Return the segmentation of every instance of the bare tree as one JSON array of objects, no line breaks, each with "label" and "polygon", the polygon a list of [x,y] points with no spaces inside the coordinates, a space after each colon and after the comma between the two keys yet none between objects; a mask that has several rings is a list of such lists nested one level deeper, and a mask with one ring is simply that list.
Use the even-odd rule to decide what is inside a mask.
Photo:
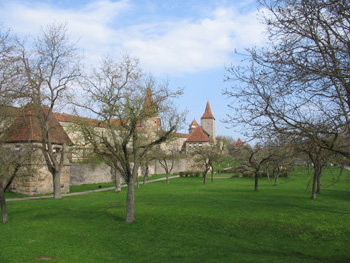
[{"label": "bare tree", "polygon": [[206,145],[199,147],[195,147],[191,153],[193,157],[195,162],[195,166],[201,169],[203,169],[204,172],[203,177],[203,184],[206,184],[206,177],[208,172],[210,171],[211,173],[211,183],[213,183],[214,179],[214,165],[219,162],[220,159],[223,158],[224,154],[221,147],[220,143],[215,143],[217,144]]},{"label": "bare tree", "polygon": [[28,162],[30,158],[31,152],[26,146],[15,150],[13,144],[7,144],[6,140],[10,132],[14,132],[11,127],[14,120],[20,112],[12,105],[19,104],[25,93],[25,88],[21,76],[21,71],[19,66],[18,47],[15,37],[8,31],[4,30],[0,26],[0,199],[2,215],[2,222],[6,224],[8,217],[5,195],[5,192],[9,187],[20,169],[24,167]]},{"label": "bare tree", "polygon": [[296,150],[295,144],[288,141],[288,137],[283,136],[279,136],[276,140],[270,141],[267,145],[269,151],[271,155],[266,165],[266,172],[269,180],[269,172],[270,168],[272,169],[274,178],[274,185],[278,184],[279,177],[282,171],[291,171],[293,167],[293,163],[294,157],[296,152],[301,152]]},{"label": "bare tree", "polygon": [[169,185],[169,175],[172,171],[176,162],[180,160],[180,153],[178,148],[176,144],[172,144],[170,141],[167,145],[167,149],[162,149],[160,148],[155,150],[155,154],[156,158],[165,171],[166,175],[167,182]]},{"label": "bare tree", "polygon": [[270,159],[272,155],[271,154],[267,148],[260,147],[260,145],[256,145],[250,155],[248,161],[249,166],[253,168],[255,181],[254,191],[258,191],[258,181],[260,173],[261,170],[264,164]]},{"label": "bare tree", "polygon": [[305,153],[309,158],[313,166],[314,171],[312,183],[312,193],[311,197],[312,199],[316,199],[316,195],[321,193],[321,180],[323,169],[327,164],[327,163],[335,154],[335,153],[323,148],[316,145],[312,142],[311,141],[311,144],[309,139],[304,140],[300,139],[298,139],[298,144],[295,145],[296,149]]},{"label": "bare tree", "polygon": [[69,90],[80,75],[80,69],[79,65],[80,59],[76,46],[70,42],[67,31],[67,26],[64,24],[59,24],[53,23],[40,33],[30,46],[30,43],[21,44],[21,58],[26,84],[30,90],[29,95],[33,110],[39,119],[41,136],[42,152],[48,168],[53,178],[54,198],[62,198],[60,179],[62,170],[66,157],[67,149],[66,142],[63,142],[60,152],[56,155],[52,139],[52,126],[49,121],[53,118],[53,112],[58,106],[66,103]]},{"label": "bare tree", "polygon": [[[88,123],[80,123],[86,141],[90,142],[93,147],[95,153],[99,154],[105,161],[121,174],[127,183],[128,189],[126,204],[126,223],[134,222],[134,202],[135,182],[141,162],[145,156],[149,152],[156,146],[167,141],[183,121],[183,115],[178,113],[171,102],[171,98],[177,98],[182,92],[181,90],[173,91],[169,90],[167,83],[157,84],[153,78],[143,73],[136,60],[126,55],[121,61],[117,62],[107,56],[102,62],[100,68],[93,70],[91,75],[82,84],[88,96],[88,101],[81,106],[92,114],[95,121]],[[162,121],[160,127],[160,117]]]},{"label": "bare tree", "polygon": [[254,174],[254,190],[258,192],[258,187],[259,177],[263,168],[265,168],[272,156],[269,147],[263,147],[258,143],[253,147],[246,145],[239,147],[234,150],[234,154],[235,160],[239,162],[246,171],[247,172]]},{"label": "bare tree", "polygon": [[266,47],[259,49],[255,48],[247,49],[246,57],[249,63],[242,66],[228,68],[230,75],[227,79],[240,82],[232,88],[224,91],[227,96],[237,102],[231,104],[232,109],[236,111],[227,121],[233,124],[242,123],[248,126],[252,136],[259,138],[281,134],[292,136],[306,137],[320,147],[349,156],[349,140],[342,140],[343,144],[339,144],[339,137],[348,138],[350,124],[349,120],[350,100],[350,74],[349,65],[350,61],[349,52],[350,7],[348,1],[314,0],[310,1],[292,0],[278,0],[266,1],[262,0],[261,3],[264,8],[263,19],[266,25],[269,41]]},{"label": "bare tree", "polygon": [[0,146],[0,198],[1,207],[2,215],[2,222],[6,224],[8,217],[7,208],[6,204],[5,193],[15,178],[21,172],[27,171],[32,167],[30,166],[32,149],[29,145],[25,145],[18,149],[14,149],[13,145],[7,145],[3,143]]}]

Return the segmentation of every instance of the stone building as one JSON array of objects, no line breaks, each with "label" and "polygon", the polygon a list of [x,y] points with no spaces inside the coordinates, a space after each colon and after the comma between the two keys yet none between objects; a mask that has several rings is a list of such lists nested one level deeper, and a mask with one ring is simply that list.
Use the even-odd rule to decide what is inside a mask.
[{"label": "stone building", "polygon": [[[53,181],[52,176],[47,167],[47,165],[41,152],[42,143],[41,136],[42,131],[38,114],[32,106],[28,105],[22,109],[18,109],[17,116],[8,129],[11,133],[5,134],[3,140],[7,148],[13,148],[14,151],[18,150],[22,147],[30,148],[31,150],[29,161],[29,169],[26,169],[25,176],[16,176],[9,189],[10,190],[19,193],[31,196],[32,195],[52,193],[53,189]],[[72,142],[54,115],[50,115],[49,120],[50,134],[52,145],[53,143],[54,154],[58,154],[61,150],[63,144],[72,145]],[[61,188],[62,192],[69,192],[70,180],[70,163],[68,158],[66,158],[61,175]]]},{"label": "stone building", "polygon": [[[90,169],[88,165],[83,166],[75,163],[84,159],[91,151],[91,147],[85,143],[83,137],[74,124],[77,117],[69,114],[61,113],[53,113],[50,117],[49,124],[52,141],[54,148],[57,153],[61,150],[63,143],[69,146],[69,151],[61,177],[61,182],[62,192],[69,192],[69,186],[87,183],[100,183],[114,180],[109,168],[105,165],[98,167],[94,167]],[[52,176],[48,170],[44,158],[40,153],[41,141],[41,130],[38,115],[29,106],[22,109],[18,109],[18,115],[14,120],[12,124],[12,132],[7,137],[5,141],[8,147],[18,148],[30,144],[33,148],[33,155],[30,173],[23,177],[16,177],[11,186],[10,190],[21,194],[31,195],[52,193],[53,189],[52,180]],[[210,144],[215,143],[215,119],[211,111],[209,102],[208,101],[203,115],[201,118],[201,126],[195,120],[189,125],[189,134],[179,133],[175,134],[175,141],[171,142],[171,147],[175,147],[184,154],[189,153],[196,147],[201,147]],[[141,120],[137,128],[147,131],[155,132],[161,129],[161,120],[157,116],[156,110],[154,116],[146,120]],[[190,163],[188,158],[181,158],[172,172],[178,172],[190,169]],[[162,167],[155,161],[149,167],[151,173],[164,173]],[[96,120],[88,119],[89,123],[99,129],[104,130],[103,125]],[[152,95],[149,89],[145,101],[145,106],[152,104]],[[164,148],[170,147],[170,144],[164,144]],[[142,168],[139,174],[142,175]],[[73,162],[74,169],[71,168]]]},{"label": "stone building", "polygon": [[185,135],[186,134],[177,134],[179,141],[182,138],[184,138],[181,150],[184,153],[189,153],[196,147],[203,147],[203,146],[215,143],[216,139],[215,128],[215,119],[211,111],[210,105],[208,100],[204,113],[201,118],[201,125],[199,125],[195,119],[192,122],[189,126],[189,133]]}]

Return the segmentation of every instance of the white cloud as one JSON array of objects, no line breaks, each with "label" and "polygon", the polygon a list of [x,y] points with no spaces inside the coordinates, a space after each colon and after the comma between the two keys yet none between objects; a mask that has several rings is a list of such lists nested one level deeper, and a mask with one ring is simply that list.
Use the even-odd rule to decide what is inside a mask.
[{"label": "white cloud", "polygon": [[172,75],[211,69],[223,66],[231,60],[230,55],[234,50],[253,45],[259,45],[263,40],[262,36],[263,26],[257,21],[256,12],[240,14],[233,8],[227,7],[218,8],[206,17],[195,20],[190,18],[177,21],[163,21],[159,23],[150,23],[146,22],[142,24],[126,25],[122,23],[122,19],[118,20],[119,16],[126,16],[132,8],[138,8],[129,1],[124,0],[116,2],[104,0],[92,2],[80,9],[64,8],[59,9],[55,6],[40,3],[32,4],[16,1],[4,4],[0,8],[0,15],[3,23],[17,32],[36,35],[41,26],[52,23],[54,20],[58,22],[67,22],[74,41],[80,39],[79,46],[85,50],[85,55],[91,63],[95,62],[98,58],[107,53],[112,53],[118,55],[123,52],[128,52],[139,58],[145,68],[155,74],[165,74]]},{"label": "white cloud", "polygon": [[[161,24],[145,25],[125,29],[122,34],[125,38],[122,44],[124,50],[129,50],[136,56],[140,58],[143,63],[155,73],[160,73],[177,74],[187,72],[194,72],[223,66],[230,59],[229,55],[236,48],[240,48],[247,45],[259,45],[262,40],[261,34],[262,30],[262,26],[256,21],[255,14],[241,15],[236,14],[232,11],[227,11],[223,9],[217,9],[211,17],[202,19],[197,22],[189,20],[183,20],[175,22],[169,22]],[[244,28],[240,23],[245,22]]]},{"label": "white cloud", "polygon": [[[149,36],[143,34],[142,28],[148,28],[145,26],[141,27],[131,34],[131,38],[126,37],[126,39],[123,43],[124,48],[131,51],[145,63],[153,72],[162,73],[166,72],[171,73],[195,72],[212,68],[221,67],[231,59],[229,55],[235,49],[255,45],[260,45],[263,40],[262,34],[264,27],[257,21],[256,12],[241,15],[232,10],[225,8],[218,8],[210,17],[201,19],[197,22],[186,20],[164,24],[156,25],[156,27],[163,27],[163,34]],[[126,36],[128,32],[123,32]]]}]

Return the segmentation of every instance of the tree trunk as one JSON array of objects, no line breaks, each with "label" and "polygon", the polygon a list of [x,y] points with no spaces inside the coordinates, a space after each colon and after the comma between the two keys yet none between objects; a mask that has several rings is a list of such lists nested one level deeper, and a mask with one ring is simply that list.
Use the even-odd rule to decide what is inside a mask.
[{"label": "tree trunk", "polygon": [[314,173],[313,181],[312,194],[311,199],[316,199],[316,191],[317,177],[316,173]]},{"label": "tree trunk", "polygon": [[5,194],[4,189],[0,189],[0,199],[2,215],[2,222],[5,223],[7,222],[7,218],[8,218],[6,202],[5,198]]},{"label": "tree trunk", "polygon": [[143,183],[144,185],[147,184],[147,180],[149,169],[147,165],[146,166],[145,174],[143,176]]},{"label": "tree trunk", "polygon": [[279,176],[280,174],[280,170],[278,170],[277,175],[276,173],[274,185],[277,185],[278,183]]},{"label": "tree trunk", "polygon": [[53,178],[53,182],[54,198],[56,199],[60,199],[62,198],[61,183],[61,179],[60,181],[61,176],[61,172],[56,172],[52,174]]},{"label": "tree trunk", "polygon": [[318,163],[314,163],[314,175],[313,180],[312,195],[311,199],[316,199],[316,193],[320,193],[317,191],[321,190],[321,189],[317,187],[321,187],[320,176],[321,178],[322,172],[322,168],[320,164]]},{"label": "tree trunk", "polygon": [[267,168],[266,170],[267,180],[270,181],[269,169]]},{"label": "tree trunk", "polygon": [[119,172],[118,171],[113,169],[113,171],[115,175],[115,191],[117,192],[121,192],[121,177]]},{"label": "tree trunk", "polygon": [[203,175],[203,183],[205,186],[206,182],[206,177],[207,173],[206,171]]},{"label": "tree trunk", "polygon": [[135,180],[132,178],[131,177],[127,184],[128,186],[127,198],[126,203],[126,224],[132,223],[135,219],[134,216],[134,212],[135,186]]},{"label": "tree trunk", "polygon": [[136,178],[137,188],[141,187],[140,186],[139,181],[139,177],[140,176],[136,175]]},{"label": "tree trunk", "polygon": [[344,163],[343,165],[342,163],[340,172],[339,177],[343,176],[342,175],[344,170]]},{"label": "tree trunk", "polygon": [[317,193],[320,194],[321,192],[321,184],[322,170],[317,178]]},{"label": "tree trunk", "polygon": [[212,168],[211,175],[211,183],[213,183],[214,179],[214,171]]},{"label": "tree trunk", "polygon": [[166,176],[167,184],[169,184],[169,174],[166,170]]},{"label": "tree trunk", "polygon": [[255,171],[255,186],[254,191],[258,191],[258,171]]}]

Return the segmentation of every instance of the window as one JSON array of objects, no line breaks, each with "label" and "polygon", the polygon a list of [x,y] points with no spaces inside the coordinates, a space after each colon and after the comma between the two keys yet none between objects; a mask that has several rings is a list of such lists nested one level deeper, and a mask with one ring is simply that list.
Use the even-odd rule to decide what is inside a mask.
[{"label": "window", "polygon": [[22,145],[15,145],[14,150],[18,151],[19,149],[20,151],[21,146]]},{"label": "window", "polygon": [[55,154],[60,152],[60,148],[56,148],[58,147],[54,148],[53,149],[53,153]]}]

